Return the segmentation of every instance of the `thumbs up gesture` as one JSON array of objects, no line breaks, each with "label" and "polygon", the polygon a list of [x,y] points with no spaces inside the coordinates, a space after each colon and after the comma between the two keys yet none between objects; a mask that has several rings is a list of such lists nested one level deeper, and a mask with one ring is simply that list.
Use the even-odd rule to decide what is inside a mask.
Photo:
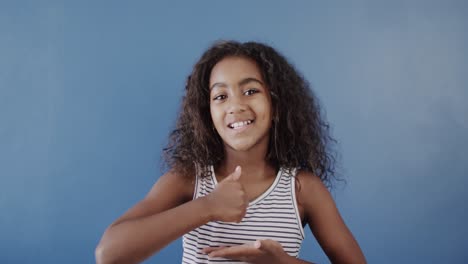
[{"label": "thumbs up gesture", "polygon": [[239,222],[242,220],[246,213],[247,207],[249,202],[244,189],[239,180],[241,173],[241,167],[237,166],[234,172],[228,176],[222,181],[218,183],[216,187],[206,198],[212,221]]}]

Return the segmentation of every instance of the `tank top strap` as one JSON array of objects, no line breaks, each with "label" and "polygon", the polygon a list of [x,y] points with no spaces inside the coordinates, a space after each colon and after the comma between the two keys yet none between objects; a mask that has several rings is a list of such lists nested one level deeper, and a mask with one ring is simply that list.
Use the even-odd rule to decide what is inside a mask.
[{"label": "tank top strap", "polygon": [[209,167],[210,174],[212,175],[203,175],[202,171],[198,170],[196,174],[195,187],[193,199],[199,198],[207,195],[213,191],[215,187],[215,180],[213,179],[214,175],[211,169]]}]

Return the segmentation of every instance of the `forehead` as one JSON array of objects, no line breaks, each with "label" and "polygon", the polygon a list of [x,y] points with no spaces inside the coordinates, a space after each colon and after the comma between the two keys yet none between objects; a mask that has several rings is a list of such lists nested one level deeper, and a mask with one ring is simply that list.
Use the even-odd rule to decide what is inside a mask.
[{"label": "forehead", "polygon": [[257,64],[254,60],[244,57],[232,56],[224,58],[215,65],[212,70],[210,76],[210,86],[214,83],[219,82],[223,82],[238,81],[236,80],[252,77],[262,81],[262,75],[260,70]]}]

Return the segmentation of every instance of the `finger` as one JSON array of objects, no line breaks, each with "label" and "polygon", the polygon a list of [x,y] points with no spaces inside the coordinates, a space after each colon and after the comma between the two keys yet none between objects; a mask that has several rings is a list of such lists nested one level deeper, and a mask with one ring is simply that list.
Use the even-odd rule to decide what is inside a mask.
[{"label": "finger", "polygon": [[239,166],[237,166],[233,174],[232,173],[233,177],[232,175],[233,180],[237,180],[235,181],[239,180],[239,179],[241,175],[241,167]]},{"label": "finger", "polygon": [[228,246],[220,246],[218,247],[207,247],[202,249],[202,251],[203,253],[208,254],[212,252],[226,248]]},{"label": "finger", "polygon": [[254,242],[254,247],[258,249],[262,249],[262,245],[261,240],[258,240]]},{"label": "finger", "polygon": [[211,257],[217,257],[234,258],[238,258],[257,255],[261,252],[256,248],[255,248],[250,244],[246,244],[242,245],[229,247],[215,251],[212,252],[208,255]]},{"label": "finger", "polygon": [[279,242],[269,239],[264,239],[266,240],[258,240],[254,242],[253,246],[258,249],[267,252],[274,252],[280,247],[282,248],[281,244],[279,244]]},{"label": "finger", "polygon": [[223,182],[225,181],[229,181],[233,180],[237,181],[240,177],[241,173],[241,167],[239,166],[237,166],[234,172],[228,176],[223,180]]}]

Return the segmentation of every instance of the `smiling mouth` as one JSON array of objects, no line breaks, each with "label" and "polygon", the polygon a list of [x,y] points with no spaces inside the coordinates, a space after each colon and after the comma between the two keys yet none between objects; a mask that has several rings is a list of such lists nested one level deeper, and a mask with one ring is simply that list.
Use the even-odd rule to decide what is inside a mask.
[{"label": "smiling mouth", "polygon": [[248,120],[244,121],[236,122],[229,124],[228,123],[228,127],[232,129],[240,129],[253,123],[255,121],[253,120]]}]

